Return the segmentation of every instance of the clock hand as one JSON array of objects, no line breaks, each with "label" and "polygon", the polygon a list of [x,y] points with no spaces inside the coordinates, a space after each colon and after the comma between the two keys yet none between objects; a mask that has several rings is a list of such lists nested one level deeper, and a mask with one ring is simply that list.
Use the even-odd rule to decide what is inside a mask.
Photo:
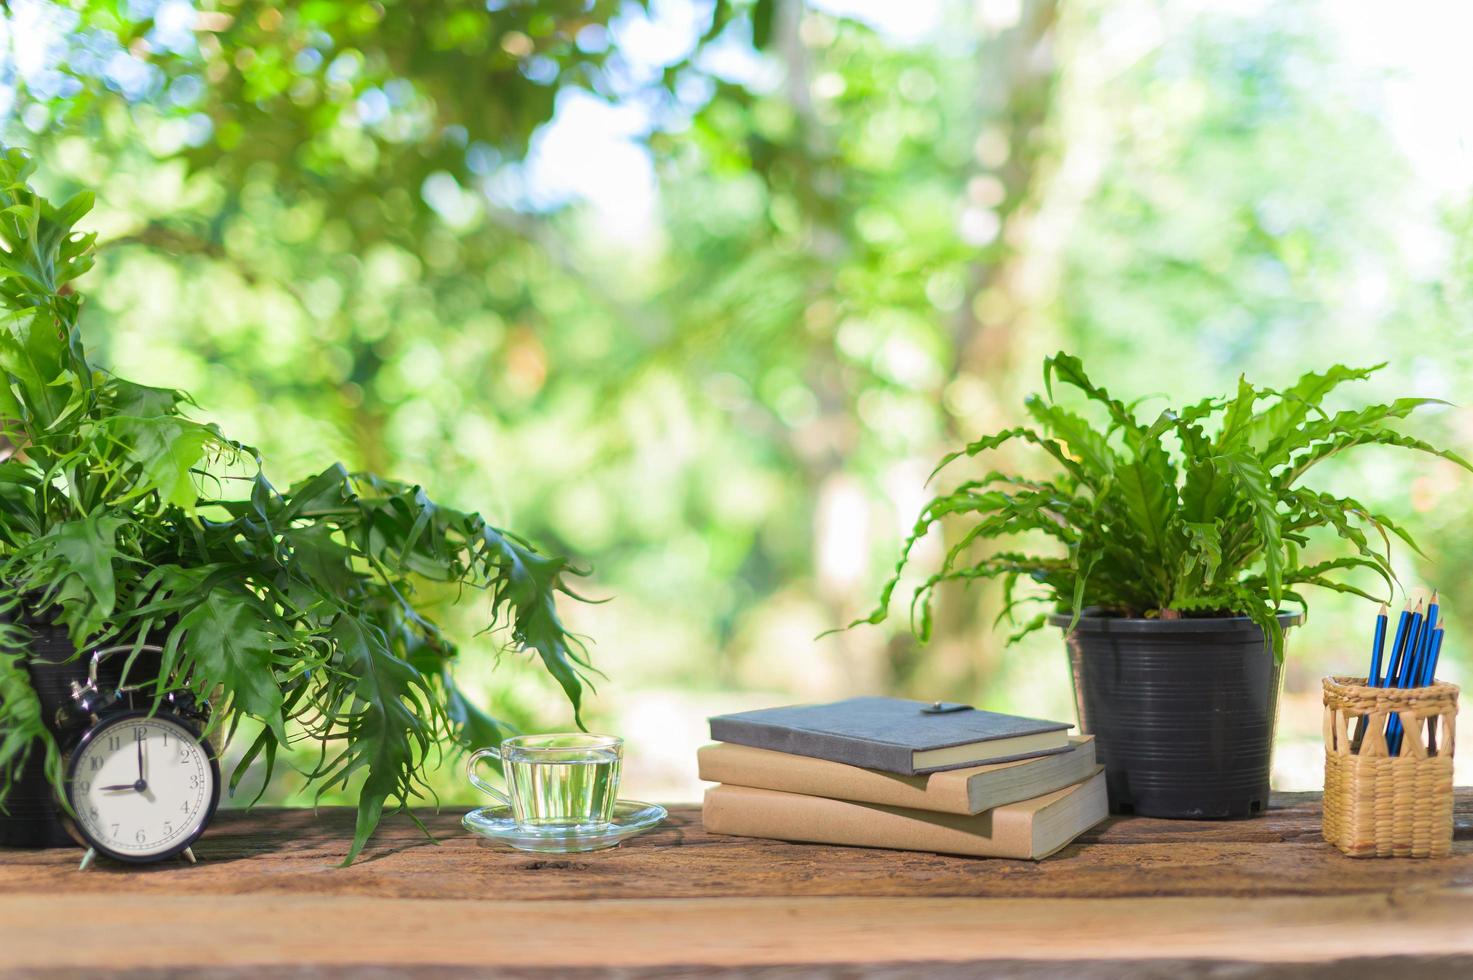
[{"label": "clock hand", "polygon": [[112,785],[98,787],[103,791],[136,791],[138,788],[137,783],[124,784]]},{"label": "clock hand", "polygon": [[146,792],[148,787],[145,777],[145,759],[144,740],[140,739],[136,739],[138,759],[139,776],[134,785],[134,789],[139,792]]}]

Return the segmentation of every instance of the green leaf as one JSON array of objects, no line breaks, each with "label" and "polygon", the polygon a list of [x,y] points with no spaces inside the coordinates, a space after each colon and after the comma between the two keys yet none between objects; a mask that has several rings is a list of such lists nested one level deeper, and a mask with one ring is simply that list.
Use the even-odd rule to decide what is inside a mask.
[{"label": "green leaf", "polygon": [[1284,656],[1284,631],[1278,620],[1278,602],[1268,603],[1244,594],[1241,587],[1238,591],[1242,611],[1256,624],[1262,629],[1271,646],[1276,663],[1282,664]]},{"label": "green leaf", "polygon": [[44,769],[50,784],[60,792],[62,788],[62,760],[58,744],[45,720],[41,701],[32,687],[25,665],[29,635],[25,630],[10,624],[0,624],[0,812],[5,812],[5,802],[16,778],[38,746],[44,754]]},{"label": "green leaf", "polygon": [[1311,372],[1304,374],[1291,388],[1280,394],[1276,403],[1252,419],[1245,428],[1244,435],[1247,445],[1269,465],[1279,457],[1281,445],[1303,429],[1303,424],[1312,412],[1318,411],[1323,398],[1341,384],[1348,381],[1365,379],[1384,367],[1383,363],[1370,368],[1353,369],[1337,364],[1322,374]]},{"label": "green leaf", "polygon": [[[1344,556],[1293,569],[1286,574],[1284,580],[1287,585],[1308,582],[1321,577],[1327,572],[1360,568],[1367,569],[1377,574],[1390,588],[1391,580],[1389,575],[1378,561],[1357,556]],[[1365,596],[1379,602],[1388,600]],[[1355,594],[1365,595],[1357,591]]]},{"label": "green leaf", "polygon": [[1118,461],[1116,454],[1104,436],[1081,417],[1046,402],[1036,396],[1030,396],[1025,402],[1025,407],[1046,431],[1059,437],[1065,448],[1083,463],[1083,473],[1089,476],[1089,485],[1097,487],[1107,481],[1113,474]]},{"label": "green leaf", "polygon": [[121,446],[128,465],[127,479],[133,494],[141,496],[157,492],[161,506],[174,505],[188,514],[194,514],[199,498],[193,473],[204,461],[206,447],[226,445],[217,428],[190,420],[179,415],[181,406],[188,404],[187,396],[175,390],[149,387],[111,378],[104,388],[112,410],[103,427],[107,435]]},{"label": "green leaf", "polygon": [[1239,451],[1219,457],[1233,475],[1249,503],[1254,525],[1258,532],[1260,548],[1259,554],[1264,565],[1267,591],[1270,603],[1276,607],[1281,598],[1284,557],[1281,539],[1281,518],[1270,478],[1260,461],[1251,452]]},{"label": "green leaf", "polygon": [[205,448],[216,440],[216,434],[210,427],[179,418],[123,418],[112,427],[118,439],[124,444],[128,458],[137,465],[138,471],[132,482],[133,492],[141,495],[156,491],[164,505],[171,504],[190,514],[194,512],[198,496],[191,473],[203,458]]},{"label": "green leaf", "polygon": [[573,708],[575,723],[582,727],[581,694],[583,683],[578,667],[586,665],[582,644],[564,629],[557,611],[555,597],[560,577],[569,568],[565,559],[540,555],[517,543],[498,529],[483,524],[480,535],[484,545],[481,557],[495,562],[501,571],[501,577],[493,587],[493,600],[496,605],[509,607],[512,623],[512,637],[520,648],[535,651],[548,671],[559,683]]},{"label": "green leaf", "polygon": [[[1210,523],[1204,522],[1183,522],[1182,527],[1186,534],[1186,545],[1183,552],[1183,563],[1180,575],[1181,580],[1189,580],[1201,569],[1200,580],[1209,590],[1222,563],[1221,524],[1215,521]],[[1180,597],[1174,597],[1170,607],[1180,609]]]},{"label": "green leaf", "polygon": [[1344,582],[1328,579],[1322,576],[1303,576],[1296,580],[1308,584],[1312,584],[1330,591],[1353,595],[1374,602],[1386,602],[1385,598],[1375,596],[1359,588]]},{"label": "green leaf", "polygon": [[964,449],[946,454],[932,471],[927,480],[928,483],[943,469],[956,460],[965,456],[974,457],[986,451],[997,448],[1014,439],[1023,438],[1036,443],[1042,443],[1044,438],[1026,427],[1015,427],[971,442]]},{"label": "green leaf", "polygon": [[1142,432],[1141,428],[1130,408],[1110,396],[1106,390],[1095,385],[1086,375],[1081,359],[1061,351],[1044,361],[1044,375],[1046,392],[1051,400],[1053,396],[1052,383],[1055,378],[1080,390],[1089,398],[1104,406],[1110,415],[1113,425],[1131,434]]},{"label": "green leaf", "polygon": [[[1285,527],[1328,526],[1334,528],[1341,538],[1354,545],[1359,555],[1372,562],[1390,589],[1394,589],[1396,577],[1389,555],[1389,541],[1380,525],[1364,508],[1351,498],[1338,498],[1300,488],[1286,492],[1284,496],[1290,505],[1298,508],[1303,517],[1293,516]],[[1386,554],[1375,552],[1364,532],[1352,522],[1352,517],[1365,521],[1381,532],[1386,548]]]},{"label": "green leaf", "polygon": [[1460,455],[1451,451],[1439,449],[1423,441],[1389,430],[1374,430],[1348,434],[1319,445],[1294,458],[1280,479],[1281,485],[1287,487],[1297,482],[1310,468],[1348,449],[1363,445],[1385,445],[1411,449],[1449,460],[1466,469],[1473,471],[1473,465]]},{"label": "green leaf", "polygon": [[16,555],[7,565],[22,591],[35,591],[58,597],[60,608],[59,620],[68,627],[71,639],[79,648],[100,631],[114,610],[116,602],[116,581],[113,563],[121,557],[116,541],[118,530],[130,522],[124,517],[97,511],[86,516],[54,525],[45,537],[39,538]]},{"label": "green leaf", "polygon": [[449,670],[445,670],[443,681],[446,691],[446,703],[448,717],[456,732],[457,741],[464,747],[471,749],[498,745],[513,729],[483,711],[461,691]]},{"label": "green leaf", "polygon": [[1214,456],[1209,455],[1189,460],[1181,494],[1182,516],[1185,521],[1195,523],[1209,523],[1223,519],[1238,499],[1234,494],[1234,485],[1231,471]]},{"label": "green leaf", "polygon": [[341,464],[334,464],[321,473],[309,479],[293,485],[285,494],[286,504],[281,518],[286,522],[300,518],[329,517],[341,516],[347,518],[359,513],[356,507],[356,494],[351,477]]},{"label": "green leaf", "polygon": [[71,391],[65,380],[69,362],[66,340],[49,310],[25,309],[0,317],[0,369],[19,394],[19,400],[13,392],[9,400],[23,402],[22,417],[26,419],[32,432],[49,428],[64,412],[71,398]]},{"label": "green leaf", "polygon": [[1442,400],[1427,398],[1402,398],[1387,404],[1373,405],[1358,409],[1342,411],[1329,418],[1308,423],[1291,431],[1273,445],[1265,455],[1266,465],[1278,466],[1287,461],[1293,453],[1318,443],[1353,434],[1385,431],[1384,422],[1408,417],[1418,409],[1429,405],[1448,404]]},{"label": "green leaf", "polygon": [[1088,551],[1078,550],[1074,556],[1074,585],[1071,600],[1071,619],[1065,631],[1066,634],[1071,633],[1074,629],[1085,608],[1085,597],[1088,580],[1091,573],[1101,556],[1098,551]]},{"label": "green leaf", "polygon": [[1049,617],[1048,613],[1042,613],[1033,617],[1008,636],[1007,642],[1009,645],[1017,643],[1025,637],[1043,628],[1047,625]]},{"label": "green leaf", "polygon": [[1118,468],[1116,486],[1135,531],[1150,550],[1150,557],[1157,563],[1169,562],[1175,552],[1170,538],[1175,500],[1175,482],[1174,473],[1164,452],[1154,447],[1145,447],[1143,453],[1130,463]]},{"label": "green leaf", "polygon": [[1171,609],[1182,613],[1195,612],[1211,615],[1219,615],[1225,613],[1235,613],[1242,614],[1246,612],[1240,595],[1232,591],[1217,591],[1181,597],[1173,601]]},{"label": "green leaf", "polygon": [[0,260],[0,303],[21,315],[12,322],[28,321],[28,326],[0,330],[0,367],[17,379],[33,403],[29,406],[41,430],[51,425],[59,404],[65,404],[65,392],[50,393],[40,384],[55,382],[60,376],[57,364],[69,367],[80,390],[90,389],[91,376],[76,329],[77,299],[61,291],[91,266],[94,235],[76,235],[72,227],[92,207],[90,192],[78,194],[58,207],[34,194],[25,182],[35,167],[18,149],[0,152]]},{"label": "green leaf", "polygon": [[1215,443],[1216,450],[1220,453],[1241,448],[1246,439],[1246,432],[1254,411],[1254,406],[1261,395],[1244,377],[1240,377],[1236,397],[1226,405],[1226,412],[1223,423]]},{"label": "green leaf", "polygon": [[294,571],[311,583],[313,587],[331,595],[350,595],[360,588],[365,577],[354,568],[354,553],[331,526],[323,524],[309,524],[301,527],[294,527],[282,532],[282,539],[286,546],[288,560]]},{"label": "green leaf", "polygon": [[367,771],[360,793],[354,838],[343,864],[350,864],[366,843],[381,818],[385,803],[390,797],[405,805],[416,792],[412,774],[432,742],[438,716],[425,678],[389,651],[383,635],[352,615],[342,614],[336,620],[329,635],[335,647],[334,666],[351,679],[353,706],[348,714],[340,713],[335,719],[346,735],[342,751],[333,765],[330,783],[344,784],[359,768]]},{"label": "green leaf", "polygon": [[282,693],[275,676],[275,650],[281,645],[268,628],[269,620],[260,609],[260,600],[244,592],[233,592],[217,587],[205,593],[203,600],[181,617],[175,632],[179,637],[181,651],[192,665],[192,669],[208,680],[208,688],[218,685],[229,693],[235,706],[267,724],[281,743],[287,742]]}]

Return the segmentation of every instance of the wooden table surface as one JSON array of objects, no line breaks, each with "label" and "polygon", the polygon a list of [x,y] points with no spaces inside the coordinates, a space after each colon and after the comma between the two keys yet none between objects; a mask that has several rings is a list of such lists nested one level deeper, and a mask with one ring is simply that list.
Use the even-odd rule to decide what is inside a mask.
[{"label": "wooden table surface", "polygon": [[1442,861],[1345,859],[1321,840],[1318,796],[1280,794],[1266,817],[1239,822],[1178,822],[1115,818],[1042,863],[784,843],[705,834],[696,807],[675,808],[666,826],[612,850],[578,855],[532,855],[503,849],[463,833],[457,812],[424,815],[438,845],[427,840],[403,817],[389,819],[362,859],[349,869],[335,867],[351,832],[352,813],[269,810],[222,813],[196,849],[201,863],[132,868],[108,863],[77,873],[78,851],[0,851],[0,971],[22,976],[75,975],[103,970],[147,976],[497,975],[518,977],[743,976],[1023,977],[1360,976],[1473,977],[1473,790],[1459,790],[1455,854]]}]

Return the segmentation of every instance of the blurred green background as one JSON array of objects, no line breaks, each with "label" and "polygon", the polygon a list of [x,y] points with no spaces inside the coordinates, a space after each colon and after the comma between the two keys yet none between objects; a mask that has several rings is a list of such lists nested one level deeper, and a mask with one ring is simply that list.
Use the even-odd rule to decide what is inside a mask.
[{"label": "blurred green background", "polygon": [[[85,332],[103,363],[132,380],[192,390],[201,415],[264,451],[271,480],[282,485],[338,459],[412,481],[595,568],[582,590],[609,603],[565,608],[604,671],[588,722],[629,738],[628,796],[682,800],[698,796],[694,757],[709,713],[782,701],[890,692],[1073,719],[1061,639],[1041,633],[1007,649],[989,589],[943,593],[936,640],[919,648],[901,622],[814,638],[867,611],[925,494],[924,477],[946,447],[1017,421],[1046,352],[1072,350],[1116,394],[1186,401],[1230,388],[1240,373],[1274,387],[1335,362],[1390,365],[1346,400],[1425,395],[1467,401],[1473,299],[1473,62],[1465,56],[1473,9],[1461,3],[1217,2],[1210,0],[704,0],[485,2],[122,0],[87,5],[14,0],[0,5],[0,140],[35,152],[47,191],[95,190],[103,256],[86,281]],[[1444,675],[1456,680],[1470,665],[1459,613],[1473,607],[1469,478],[1447,463],[1372,448],[1326,469],[1319,483],[1405,520],[1428,554],[1396,553],[1406,584],[1442,587],[1451,637]],[[1278,788],[1315,788],[1321,779],[1318,677],[1362,665],[1373,609],[1339,595],[1313,595],[1309,623],[1292,636],[1274,774]],[[471,602],[451,616],[467,650],[458,677],[495,714],[526,730],[568,728],[572,718],[553,682],[479,630],[486,610]],[[1410,430],[1468,453],[1473,413],[1453,406],[1419,418]],[[266,798],[304,803],[299,777],[283,769]],[[470,800],[453,763],[436,780],[445,800]]]}]

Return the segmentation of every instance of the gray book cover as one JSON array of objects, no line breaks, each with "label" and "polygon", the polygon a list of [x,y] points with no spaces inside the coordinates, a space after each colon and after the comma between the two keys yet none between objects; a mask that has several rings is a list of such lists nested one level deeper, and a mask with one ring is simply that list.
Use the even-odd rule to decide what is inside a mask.
[{"label": "gray book cover", "polygon": [[709,718],[712,739],[901,774],[910,775],[1068,751],[1067,743],[1058,748],[1007,755],[989,755],[979,746],[977,757],[948,765],[917,769],[914,764],[915,753],[1070,729],[1073,725],[979,710],[966,705],[905,700],[886,697],[859,697],[831,703],[760,709]]}]

